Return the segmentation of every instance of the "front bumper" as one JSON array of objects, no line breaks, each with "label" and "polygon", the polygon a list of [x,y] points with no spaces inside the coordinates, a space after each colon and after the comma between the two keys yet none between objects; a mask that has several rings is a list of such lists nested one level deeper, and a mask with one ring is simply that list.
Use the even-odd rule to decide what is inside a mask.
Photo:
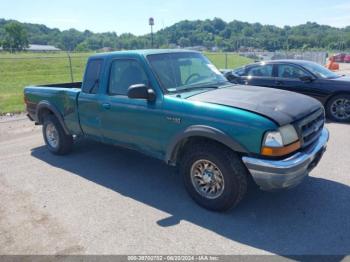
[{"label": "front bumper", "polygon": [[304,151],[296,153],[292,156],[282,160],[269,160],[247,157],[243,157],[242,159],[252,176],[257,185],[263,190],[269,191],[293,187],[299,184],[309,173],[312,169],[316,167],[323,155],[326,149],[327,143],[329,139],[329,134],[328,129],[324,128],[320,137],[314,146]]}]

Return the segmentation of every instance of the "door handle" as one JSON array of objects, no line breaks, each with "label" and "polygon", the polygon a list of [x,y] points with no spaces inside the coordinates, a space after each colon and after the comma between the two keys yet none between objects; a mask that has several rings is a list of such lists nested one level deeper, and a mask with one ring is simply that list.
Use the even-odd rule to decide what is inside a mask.
[{"label": "door handle", "polygon": [[109,103],[103,103],[102,106],[103,108],[108,110],[109,108],[110,110],[111,106]]},{"label": "door handle", "polygon": [[276,84],[280,86],[281,85],[283,85],[283,81],[276,81]]}]

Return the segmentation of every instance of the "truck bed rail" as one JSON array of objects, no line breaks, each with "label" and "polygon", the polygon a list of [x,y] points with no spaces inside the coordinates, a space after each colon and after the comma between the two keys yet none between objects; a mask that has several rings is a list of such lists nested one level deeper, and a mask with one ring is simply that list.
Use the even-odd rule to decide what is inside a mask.
[{"label": "truck bed rail", "polygon": [[68,83],[63,83],[53,84],[37,85],[40,87],[52,87],[69,88],[81,88],[82,86],[82,82],[72,82]]}]

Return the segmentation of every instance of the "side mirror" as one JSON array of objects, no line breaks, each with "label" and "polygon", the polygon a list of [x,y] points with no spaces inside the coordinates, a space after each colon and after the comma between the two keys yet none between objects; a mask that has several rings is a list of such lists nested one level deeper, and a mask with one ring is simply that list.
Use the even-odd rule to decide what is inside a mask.
[{"label": "side mirror", "polygon": [[300,77],[300,80],[306,83],[310,83],[314,81],[314,78],[310,76],[304,76]]},{"label": "side mirror", "polygon": [[128,88],[128,92],[127,94],[130,99],[145,99],[149,101],[154,101],[156,97],[155,93],[152,89],[148,88],[145,84],[135,84],[137,85],[132,85]]}]

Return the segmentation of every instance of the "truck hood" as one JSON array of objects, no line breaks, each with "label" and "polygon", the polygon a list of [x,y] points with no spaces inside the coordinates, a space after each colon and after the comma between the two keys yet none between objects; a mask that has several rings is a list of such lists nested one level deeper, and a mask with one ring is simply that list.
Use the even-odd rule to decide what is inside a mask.
[{"label": "truck hood", "polygon": [[209,103],[238,108],[259,114],[272,120],[281,126],[294,122],[308,115],[322,107],[321,103],[310,97],[292,92],[255,86],[237,85],[227,87],[218,89],[198,94],[187,98],[189,100]]}]

